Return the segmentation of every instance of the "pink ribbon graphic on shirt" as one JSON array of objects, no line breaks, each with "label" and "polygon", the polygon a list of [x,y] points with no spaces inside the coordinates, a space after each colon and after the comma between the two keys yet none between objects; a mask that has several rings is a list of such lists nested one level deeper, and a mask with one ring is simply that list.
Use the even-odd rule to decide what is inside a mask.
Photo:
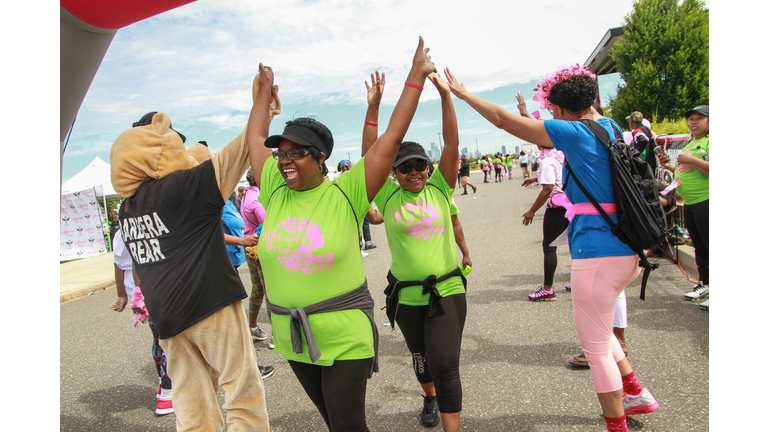
[{"label": "pink ribbon graphic on shirt", "polygon": [[407,202],[402,205],[400,211],[389,211],[397,226],[404,225],[403,229],[412,237],[420,238],[424,240],[442,236],[444,232],[445,224],[437,224],[439,217],[437,209],[423,199],[419,198],[416,203]]},{"label": "pink ribbon graphic on shirt", "polygon": [[277,256],[277,261],[288,271],[300,272],[305,275],[315,272],[324,272],[334,268],[336,255],[333,253],[313,255],[312,251],[324,247],[325,241],[320,226],[306,218],[300,219],[289,217],[284,221],[279,223],[276,229],[261,233],[260,244],[268,251],[277,250],[282,256]]}]

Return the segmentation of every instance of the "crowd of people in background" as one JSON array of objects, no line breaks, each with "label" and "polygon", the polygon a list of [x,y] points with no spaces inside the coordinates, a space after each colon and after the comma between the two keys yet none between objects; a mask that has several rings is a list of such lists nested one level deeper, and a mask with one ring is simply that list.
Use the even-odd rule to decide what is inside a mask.
[{"label": "crowd of people in background", "polygon": [[[518,92],[519,116],[473,94],[447,69],[439,74],[421,39],[386,131],[379,132],[379,106],[387,79],[377,71],[366,84],[368,107],[363,122],[360,160],[341,159],[331,179],[326,163],[334,150],[333,132],[313,117],[289,120],[281,134],[269,136],[269,124],[280,108],[272,68],[261,65],[254,86],[254,102],[245,131],[222,151],[179,166],[179,175],[145,179],[130,188],[115,187],[125,198],[118,215],[124,235],[116,235],[115,265],[119,299],[110,307],[120,313],[128,304],[134,284],[143,297],[154,337],[153,352],[159,375],[157,415],[176,412],[177,430],[221,430],[223,422],[215,395],[219,385],[227,389],[225,405],[230,430],[269,430],[262,380],[274,373],[275,367],[257,365],[252,341],[267,341],[269,348],[281,353],[330,431],[367,431],[365,405],[367,380],[379,369],[379,336],[362,258],[373,248],[369,224],[384,224],[392,264],[387,278],[386,311],[390,330],[400,329],[412,358],[415,378],[424,394],[419,422],[427,428],[441,424],[445,432],[458,430],[463,406],[459,356],[467,313],[466,276],[472,267],[453,195],[459,183],[463,196],[478,189],[470,180],[471,166],[466,154],[459,154],[459,130],[452,95],[467,104],[495,126],[538,149],[482,155],[476,162],[485,183],[514,180],[513,169],[520,168],[523,186],[538,185],[539,193],[521,219],[527,227],[542,207],[542,285],[527,297],[531,302],[556,301],[557,245],[568,245],[572,260],[570,280],[574,320],[583,351],[570,364],[589,367],[608,431],[628,431],[626,416],[651,413],[660,405],[641,383],[626,357],[626,302],[623,289],[639,275],[638,255],[616,237],[580,189],[564,180],[573,174],[597,197],[600,206],[614,218],[616,214],[607,151],[587,125],[594,122],[616,140],[618,124],[593,107],[598,92],[595,74],[576,64],[543,76],[533,99],[552,113],[552,121],[529,114]],[[685,202],[685,222],[695,247],[700,282],[685,297],[695,301],[708,298],[708,106],[700,105],[684,113],[694,138],[672,164],[665,151],[656,149],[650,125],[639,111],[628,116],[634,147],[649,161],[675,172],[678,193]],[[436,167],[420,144],[404,140],[427,80],[440,94],[445,148]],[[136,134],[158,130],[183,144],[164,115],[152,112],[117,140],[112,154],[120,161],[120,146],[134,146]],[[252,290],[247,296],[236,269],[247,262]],[[190,286],[179,287],[176,281],[194,278]],[[235,186],[245,172],[248,186]],[[147,255],[127,253],[145,246]],[[113,161],[114,169],[129,170],[126,166]],[[136,231],[143,226],[150,243]],[[258,322],[270,323],[270,334]]]}]

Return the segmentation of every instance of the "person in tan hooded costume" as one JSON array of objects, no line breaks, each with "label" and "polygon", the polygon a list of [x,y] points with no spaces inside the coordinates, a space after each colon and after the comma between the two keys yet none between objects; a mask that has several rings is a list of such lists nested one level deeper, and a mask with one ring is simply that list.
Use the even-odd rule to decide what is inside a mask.
[{"label": "person in tan hooded costume", "polygon": [[[186,150],[183,136],[172,129],[167,114],[154,112],[146,115],[130,129],[122,133],[113,144],[110,156],[112,185],[125,199],[118,213],[126,247],[130,252],[136,273],[140,281],[148,312],[159,333],[160,343],[168,359],[168,373],[174,381],[173,399],[177,431],[222,431],[224,422],[217,400],[218,388],[224,388],[228,431],[269,431],[269,425],[262,383],[252,344],[244,309],[240,301],[248,296],[227,254],[220,217],[224,203],[250,164],[250,144],[246,138],[246,129],[214,156],[199,143]],[[280,113],[279,89],[257,75],[253,84],[254,105],[269,107],[270,116],[266,123],[267,129],[273,116]]]}]

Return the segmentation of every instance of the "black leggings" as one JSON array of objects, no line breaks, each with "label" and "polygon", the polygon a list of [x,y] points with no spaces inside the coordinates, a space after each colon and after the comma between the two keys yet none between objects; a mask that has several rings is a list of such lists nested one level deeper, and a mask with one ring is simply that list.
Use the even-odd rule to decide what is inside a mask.
[{"label": "black leggings", "polygon": [[562,207],[552,207],[545,210],[543,221],[543,237],[542,246],[544,254],[544,285],[552,286],[554,277],[558,262],[556,250],[558,248],[549,245],[561,234],[566,230],[569,224],[569,220],[565,216],[566,208]]},{"label": "black leggings", "polygon": [[695,260],[697,265],[700,281],[707,286],[709,282],[709,202],[706,200],[696,204],[684,206],[684,222],[695,248]]},{"label": "black leggings", "polygon": [[420,384],[434,382],[439,410],[444,413],[459,413],[462,408],[462,391],[459,368],[461,341],[467,310],[465,293],[444,297],[441,301],[445,314],[431,318],[426,317],[427,306],[415,306],[399,305],[395,320],[402,332],[409,350],[412,354],[415,374]]},{"label": "black leggings", "polygon": [[289,360],[289,364],[308,396],[316,406],[331,432],[368,432],[365,416],[365,403],[366,389],[370,364],[373,358],[356,360],[336,360],[332,366],[321,366]]}]

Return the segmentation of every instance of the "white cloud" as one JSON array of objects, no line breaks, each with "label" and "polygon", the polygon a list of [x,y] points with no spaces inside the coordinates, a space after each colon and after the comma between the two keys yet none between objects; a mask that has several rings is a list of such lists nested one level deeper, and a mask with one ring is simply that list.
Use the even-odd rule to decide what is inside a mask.
[{"label": "white cloud", "polygon": [[[252,102],[250,89],[260,61],[273,67],[283,103],[300,108],[305,116],[303,104],[316,106],[344,103],[365,106],[364,82],[374,70],[386,71],[387,85],[382,104],[391,108],[397,102],[421,34],[440,73],[448,66],[471,92],[480,92],[516,83],[527,83],[565,63],[584,62],[609,28],[620,26],[631,8],[632,0],[545,0],[541,2],[505,2],[490,0],[428,2],[424,0],[385,0],[374,2],[352,0],[257,2],[245,0],[198,1],[118,30],[79,113],[72,145],[80,151],[103,146],[87,142],[94,134],[115,137],[150,109],[170,112],[175,125],[183,126],[199,120],[215,130],[241,130]],[[438,100],[437,92],[428,82],[421,101]],[[505,109],[517,112],[513,94]],[[353,125],[348,134],[359,134],[358,125]],[[334,131],[342,139],[347,131]]]}]

